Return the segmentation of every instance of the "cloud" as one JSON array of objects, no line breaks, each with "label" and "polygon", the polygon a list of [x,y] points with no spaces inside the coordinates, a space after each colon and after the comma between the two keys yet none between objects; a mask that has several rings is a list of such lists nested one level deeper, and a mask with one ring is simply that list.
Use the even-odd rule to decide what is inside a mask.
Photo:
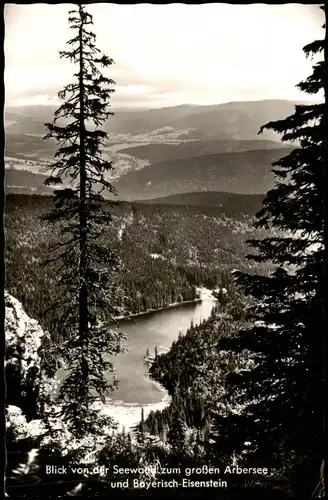
[{"label": "cloud", "polygon": [[[312,63],[303,56],[302,47],[322,35],[323,15],[319,8],[309,5],[292,4],[278,5],[253,4],[247,5],[215,4],[201,4],[197,5],[177,4],[158,5],[146,4],[121,5],[117,4],[90,4],[87,9],[94,15],[94,30],[97,35],[97,45],[115,60],[115,64],[106,70],[106,74],[116,82],[116,92],[113,96],[113,105],[150,105],[151,101],[174,105],[187,102],[202,104],[245,99],[255,96],[259,99],[284,97],[299,98],[301,93],[294,86],[309,75]],[[67,13],[72,6],[68,4],[56,5],[41,4],[21,5],[5,5],[6,102],[47,95],[53,98],[64,85],[70,82],[74,71],[74,66],[59,58],[58,51],[63,49],[69,36]]]},{"label": "cloud", "polygon": [[6,106],[16,107],[19,106],[43,105],[57,106],[60,102],[56,96],[52,96],[48,94],[38,94],[34,95],[19,97],[16,99],[12,99],[6,102]]}]

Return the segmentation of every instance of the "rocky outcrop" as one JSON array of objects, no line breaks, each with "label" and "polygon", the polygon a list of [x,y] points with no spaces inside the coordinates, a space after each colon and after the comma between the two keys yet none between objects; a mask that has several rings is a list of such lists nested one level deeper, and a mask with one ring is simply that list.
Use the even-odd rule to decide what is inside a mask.
[{"label": "rocky outcrop", "polygon": [[25,312],[20,302],[5,291],[5,343],[6,347],[5,362],[6,400],[6,405],[12,405],[22,409],[28,420],[33,419],[37,417],[37,401],[40,389],[41,375],[41,360],[40,355],[41,341],[45,334],[37,321],[29,318]]}]

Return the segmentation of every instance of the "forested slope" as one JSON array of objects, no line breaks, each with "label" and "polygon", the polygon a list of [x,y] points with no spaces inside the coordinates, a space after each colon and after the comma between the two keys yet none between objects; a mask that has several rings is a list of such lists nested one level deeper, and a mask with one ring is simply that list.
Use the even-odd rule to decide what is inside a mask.
[{"label": "forested slope", "polygon": [[[231,281],[230,273],[233,268],[252,269],[245,257],[247,251],[246,240],[257,233],[251,226],[253,218],[251,214],[236,213],[235,217],[225,215],[220,207],[197,207],[131,204],[122,204],[114,209],[113,226],[104,237],[112,247],[119,250],[124,270],[119,279],[120,293],[116,299],[116,306],[122,315],[135,314],[146,310],[164,307],[172,303],[190,300],[197,298],[196,286],[204,286],[213,289],[219,286],[227,287]],[[43,327],[51,328],[51,313],[45,314],[56,293],[56,271],[41,265],[47,256],[49,244],[55,235],[41,217],[51,206],[51,197],[20,195],[8,195],[6,202],[5,225],[6,247],[5,259],[6,265],[6,285],[8,292],[21,301],[28,314],[40,321]]]}]

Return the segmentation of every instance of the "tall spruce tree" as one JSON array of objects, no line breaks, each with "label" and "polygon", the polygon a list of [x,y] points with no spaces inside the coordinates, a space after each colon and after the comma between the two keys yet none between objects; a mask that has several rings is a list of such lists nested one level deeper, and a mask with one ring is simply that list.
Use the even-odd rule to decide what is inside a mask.
[{"label": "tall spruce tree", "polygon": [[[326,141],[324,118],[328,103],[314,103],[305,105],[296,105],[294,114],[284,120],[269,123],[262,127],[282,134],[282,140],[294,143],[296,148],[289,154],[273,164],[276,182],[274,188],[268,192],[255,227],[273,229],[276,233],[262,240],[251,240],[250,245],[257,250],[257,255],[248,256],[258,262],[272,261],[277,269],[268,276],[238,273],[237,282],[247,294],[256,298],[249,327],[235,337],[222,339],[220,349],[242,352],[245,348],[252,353],[255,364],[253,369],[233,374],[228,378],[228,398],[232,397],[244,407],[240,414],[231,414],[228,418],[216,416],[216,449],[219,454],[245,451],[245,442],[249,442],[248,463],[260,467],[272,467],[280,471],[292,493],[310,497],[316,483],[323,455],[323,396],[324,392],[323,359],[325,329],[324,310],[324,217],[325,173],[324,156]],[[327,69],[321,57],[325,40],[317,40],[302,48],[307,56],[312,55],[318,58],[309,77],[298,85],[299,89],[312,95],[322,92],[327,81]]]},{"label": "tall spruce tree", "polygon": [[108,67],[113,64],[113,60],[102,54],[95,45],[96,35],[87,28],[93,24],[93,19],[81,4],[76,9],[69,12],[70,28],[76,33],[68,42],[68,50],[60,52],[60,57],[68,59],[78,66],[73,81],[57,94],[64,102],[55,113],[53,123],[46,123],[48,132],[45,138],[54,138],[60,145],[52,165],[52,174],[46,179],[46,184],[61,184],[69,182],[70,188],[56,189],[54,197],[55,207],[45,218],[58,226],[60,240],[51,248],[52,254],[47,263],[60,264],[57,268],[58,281],[61,297],[53,306],[59,311],[56,327],[63,339],[58,352],[65,361],[69,373],[61,385],[59,399],[62,403],[61,417],[76,435],[82,435],[86,432],[96,432],[99,426],[98,412],[92,406],[99,398],[104,401],[106,391],[114,388],[115,380],[111,384],[106,381],[105,372],[114,372],[113,364],[105,357],[122,351],[122,335],[107,328],[105,323],[113,320],[115,316],[114,297],[116,292],[115,275],[119,270],[119,257],[104,242],[103,236],[112,220],[108,202],[103,197],[103,190],[113,194],[114,188],[107,178],[113,167],[111,162],[102,157],[102,150],[107,134],[99,128],[112,113],[108,110],[114,81],[103,75],[99,69]]}]

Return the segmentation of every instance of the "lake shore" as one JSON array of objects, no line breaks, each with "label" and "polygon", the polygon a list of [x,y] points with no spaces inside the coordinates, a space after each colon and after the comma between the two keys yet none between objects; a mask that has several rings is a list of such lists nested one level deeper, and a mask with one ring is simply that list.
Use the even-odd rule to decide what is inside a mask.
[{"label": "lake shore", "polygon": [[162,411],[170,404],[171,398],[164,388],[162,386],[163,396],[162,400],[156,403],[141,404],[137,403],[125,403],[122,401],[117,401],[110,399],[108,399],[105,405],[100,408],[100,412],[115,419],[118,424],[118,430],[119,432],[123,430],[130,431],[140,422],[142,409],[143,409],[145,419],[153,411]]},{"label": "lake shore", "polygon": [[207,299],[211,299],[212,300],[216,298],[213,295],[211,290],[204,287],[197,287],[197,293],[199,293],[199,297],[192,300],[177,302],[171,303],[166,306],[155,309],[150,309],[136,313],[124,316],[120,316],[116,317],[117,321],[127,320],[132,318],[136,318],[145,315],[161,311],[182,305],[190,303],[197,303]]}]

